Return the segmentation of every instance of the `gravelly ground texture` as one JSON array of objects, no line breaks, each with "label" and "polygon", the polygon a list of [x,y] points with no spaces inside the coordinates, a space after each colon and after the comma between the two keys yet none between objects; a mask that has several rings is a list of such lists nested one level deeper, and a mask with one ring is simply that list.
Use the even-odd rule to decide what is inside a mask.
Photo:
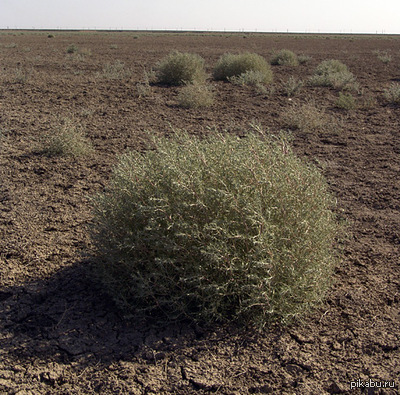
[{"label": "gravelly ground texture", "polygon": [[[201,394],[205,393],[242,394],[272,393],[277,394],[400,393],[400,107],[388,103],[382,94],[391,84],[400,82],[400,36],[326,36],[223,34],[166,34],[53,32],[18,32],[2,31],[0,38],[0,394]],[[293,131],[293,145],[297,154],[321,165],[332,191],[338,198],[338,215],[350,223],[350,235],[343,243],[343,259],[335,272],[335,282],[323,304],[299,322],[286,327],[273,325],[261,333],[236,326],[217,326],[211,330],[182,323],[156,327],[124,318],[90,274],[91,246],[87,226],[91,219],[89,197],[104,188],[120,153],[140,147],[140,138],[147,129],[170,134],[172,128],[182,128],[194,133],[208,134],[210,128],[236,130],[256,121],[273,131],[284,128],[284,114],[294,105],[311,101],[326,112],[340,128],[330,125],[314,133]],[[195,52],[204,57],[209,71],[223,52],[251,51],[269,58],[273,50],[286,49],[311,57],[308,63],[296,67],[274,66],[273,90],[262,93],[253,88],[209,80],[215,91],[215,105],[206,109],[183,109],[178,106],[177,95],[181,89],[152,85],[146,95],[138,96],[137,83],[144,83],[144,73],[172,50]],[[348,112],[335,107],[339,90],[306,86],[290,100],[284,94],[284,87],[291,76],[307,80],[319,62],[326,59],[338,59],[345,63],[358,79],[359,94],[355,93],[357,108]],[[93,156],[76,159],[46,156],[37,152],[41,136],[53,130],[60,117],[69,117],[82,124],[95,149]],[[119,80],[102,76],[104,64],[121,61],[132,72]],[[364,381],[389,381],[394,388],[367,388]],[[79,51],[68,55],[67,46],[75,44]],[[390,55],[391,61],[386,63],[381,60],[383,54]]]}]

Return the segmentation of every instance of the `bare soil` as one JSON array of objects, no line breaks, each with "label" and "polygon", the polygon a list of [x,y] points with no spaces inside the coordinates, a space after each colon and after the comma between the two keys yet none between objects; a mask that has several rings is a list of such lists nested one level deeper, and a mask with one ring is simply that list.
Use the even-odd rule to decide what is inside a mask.
[{"label": "bare soil", "polygon": [[[382,92],[392,84],[400,81],[400,36],[352,36],[216,34],[146,34],[122,32],[52,32],[4,32],[0,33],[0,364],[0,394],[193,394],[197,393],[246,394],[258,393],[297,394],[367,393],[400,394],[400,107],[386,103]],[[261,332],[233,325],[204,328],[183,323],[167,324],[162,328],[124,317],[91,274],[91,244],[87,226],[91,219],[89,197],[103,189],[120,154],[127,150],[140,148],[143,132],[171,133],[173,128],[182,128],[195,133],[210,133],[210,128],[236,130],[256,121],[274,132],[284,127],[283,115],[294,104],[310,101],[332,116],[340,127],[309,134],[293,130],[293,143],[296,153],[320,165],[338,202],[338,216],[349,223],[349,237],[342,243],[343,259],[335,272],[335,282],[322,305],[294,324],[287,327],[275,323]],[[144,73],[172,50],[189,51],[203,56],[210,71],[221,54],[228,52],[251,51],[270,58],[272,50],[287,49],[312,57],[308,63],[296,67],[274,66],[274,92],[261,94],[254,89],[210,80],[216,95],[215,105],[207,109],[182,109],[177,104],[178,88],[152,85],[147,95],[138,98],[136,83],[144,81]],[[333,89],[307,86],[290,100],[283,93],[284,85],[291,76],[306,80],[321,60],[340,59],[354,73],[360,86],[356,110],[346,111],[335,107],[339,92]],[[84,158],[48,157],[38,152],[41,136],[53,130],[60,117],[70,117],[83,124],[96,152]],[[101,77],[104,64],[122,61],[133,74],[120,80]],[[364,381],[394,381],[395,388],[367,388]],[[386,64],[377,58],[378,51],[390,53],[392,60]],[[67,47],[72,44],[78,46],[78,53],[67,54]],[[364,387],[351,389],[351,382],[363,383]]]}]

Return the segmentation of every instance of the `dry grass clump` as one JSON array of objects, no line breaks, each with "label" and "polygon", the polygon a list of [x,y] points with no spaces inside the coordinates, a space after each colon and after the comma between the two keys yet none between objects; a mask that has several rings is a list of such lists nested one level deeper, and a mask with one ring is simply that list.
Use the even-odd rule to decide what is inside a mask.
[{"label": "dry grass clump", "polygon": [[57,126],[48,134],[42,137],[41,146],[41,152],[49,156],[64,156],[79,157],[92,153],[93,149],[89,139],[85,136],[83,128],[77,122],[70,118],[63,118],[58,120]]},{"label": "dry grass clump", "polygon": [[313,101],[311,101],[301,104],[293,104],[290,108],[286,110],[283,116],[283,121],[286,127],[292,130],[299,130],[303,132],[312,133],[316,132],[321,131],[328,128],[331,129],[333,125],[332,126],[331,120],[322,109],[318,108]]},{"label": "dry grass clump", "polygon": [[270,66],[262,56],[254,53],[232,54],[228,53],[221,56],[214,69],[213,75],[216,80],[227,80],[244,75],[244,79],[254,78],[256,72],[258,81],[258,83],[267,84],[271,83],[273,78],[273,74]]},{"label": "dry grass clump", "polygon": [[374,51],[378,59],[379,60],[383,63],[386,64],[390,63],[392,60],[392,56],[386,51],[381,51],[377,50],[379,51]]},{"label": "dry grass clump", "polygon": [[214,94],[210,86],[206,84],[190,84],[183,87],[180,92],[178,96],[178,102],[180,107],[187,108],[194,108],[209,107],[213,104],[214,100]]},{"label": "dry grass clump", "polygon": [[160,320],[189,318],[207,323],[235,320],[263,325],[273,318],[290,319],[299,315],[322,298],[331,280],[332,268],[336,260],[333,248],[334,239],[338,229],[332,209],[334,202],[324,178],[316,167],[296,157],[286,139],[252,131],[242,138],[230,134],[215,133],[203,139],[191,136],[184,132],[176,132],[171,138],[151,136],[152,149],[145,152],[130,152],[121,157],[106,190],[93,199],[94,215],[92,236],[100,257],[97,270],[106,288],[125,311],[154,317]]},{"label": "dry grass clump", "polygon": [[66,52],[69,54],[77,53],[78,51],[78,47],[74,44],[72,44],[67,47]]},{"label": "dry grass clump", "polygon": [[334,59],[326,60],[320,63],[315,70],[312,77],[309,78],[309,83],[314,86],[323,86],[332,87],[336,89],[343,89],[355,82],[355,78],[353,74],[348,70],[347,66],[338,60]]},{"label": "dry grass clump", "polygon": [[297,58],[299,62],[299,64],[305,64],[309,63],[312,59],[312,56],[307,55],[303,54],[301,54],[297,56]]},{"label": "dry grass clump", "polygon": [[130,78],[132,74],[132,70],[129,68],[125,66],[125,63],[120,61],[121,60],[117,60],[112,63],[108,63],[103,66],[102,71],[101,73],[98,73],[98,77],[110,80],[117,80],[126,79]]},{"label": "dry grass clump", "polygon": [[262,72],[258,71],[250,70],[237,76],[236,75],[228,78],[228,81],[234,84],[239,85],[243,85],[241,86],[247,85],[251,86],[256,87],[263,84],[265,80],[265,76]]},{"label": "dry grass clump", "polygon": [[272,56],[269,62],[273,65],[282,65],[293,66],[297,66],[299,65],[299,61],[297,55],[293,52],[289,50],[285,49],[275,52]]},{"label": "dry grass clump", "polygon": [[391,86],[384,91],[384,96],[387,101],[392,104],[400,104],[400,84],[398,83],[392,83]]},{"label": "dry grass clump", "polygon": [[339,95],[338,99],[336,100],[335,105],[338,108],[348,110],[352,110],[356,108],[356,103],[355,98],[350,94],[352,93],[346,93],[340,92]]},{"label": "dry grass clump", "polygon": [[204,59],[197,54],[185,53],[174,51],[160,61],[156,67],[156,74],[157,82],[168,85],[176,85],[174,86],[197,83],[200,84],[205,82],[206,78],[206,75],[204,67]]},{"label": "dry grass clump", "polygon": [[304,82],[292,76],[291,76],[284,85],[284,94],[288,97],[292,97],[299,93],[302,88],[304,84]]}]

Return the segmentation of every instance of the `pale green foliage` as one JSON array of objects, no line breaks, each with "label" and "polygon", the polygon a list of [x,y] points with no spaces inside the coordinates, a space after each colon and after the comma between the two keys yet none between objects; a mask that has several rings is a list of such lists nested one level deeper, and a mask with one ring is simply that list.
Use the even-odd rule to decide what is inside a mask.
[{"label": "pale green foliage", "polygon": [[255,86],[255,87],[263,84],[265,80],[265,76],[262,72],[253,70],[250,70],[237,76],[236,75],[228,78],[228,81],[234,84],[239,85],[244,85]]},{"label": "pale green foliage", "polygon": [[386,51],[378,51],[380,50],[374,52],[376,53],[378,59],[383,63],[386,64],[390,63],[392,60],[392,56]]},{"label": "pale green foliage", "polygon": [[339,61],[334,59],[326,60],[322,62],[318,65],[309,81],[310,84],[316,86],[325,86],[332,87],[336,89],[342,89],[349,85],[353,84],[355,80],[354,76],[348,69],[346,65]]},{"label": "pale green foliage", "polygon": [[275,53],[271,56],[270,63],[273,65],[282,65],[293,66],[297,66],[299,65],[299,61],[296,54],[295,53],[291,51],[286,49],[283,49]]},{"label": "pale green foliage", "polygon": [[273,78],[271,67],[262,56],[254,53],[245,53],[236,55],[228,53],[221,56],[214,69],[213,75],[216,80],[228,80],[233,77],[237,77],[250,72],[258,72],[258,78],[261,78],[261,83],[266,84],[271,83]]},{"label": "pale green foliage", "polygon": [[183,87],[180,92],[178,96],[178,102],[181,107],[187,108],[191,108],[208,107],[212,105],[214,101],[214,94],[212,90],[208,85],[204,84],[190,84]]},{"label": "pale green foliage", "polygon": [[121,62],[120,60],[116,60],[112,63],[107,63],[103,66],[102,71],[101,73],[98,73],[98,77],[110,80],[113,80],[126,79],[130,78],[132,74],[132,70],[130,68],[126,67],[124,62]]},{"label": "pale green foliage", "polygon": [[309,63],[312,59],[312,57],[308,55],[302,54],[301,54],[297,56],[299,63],[300,64],[305,64]]},{"label": "pale green foliage", "polygon": [[66,156],[77,157],[90,154],[93,150],[90,142],[84,134],[83,127],[71,118],[62,118],[57,121],[57,124],[50,133],[42,137],[41,147],[41,151],[48,156]]},{"label": "pale green foliage", "polygon": [[291,97],[295,96],[302,88],[304,84],[305,83],[301,80],[296,79],[295,77],[291,76],[284,85],[284,92],[286,96]]},{"label": "pale green foliage", "polygon": [[176,51],[171,53],[166,57],[160,61],[156,67],[156,77],[158,82],[167,85],[181,85],[193,83],[204,83],[206,79],[206,75],[204,67],[204,59],[197,54],[183,53]]},{"label": "pale green foliage", "polygon": [[335,103],[335,106],[339,108],[347,110],[351,110],[355,108],[356,106],[356,102],[353,96],[349,93],[344,93],[340,92],[339,95],[339,97]]},{"label": "pale green foliage", "polygon": [[396,83],[392,83],[390,87],[384,91],[384,95],[387,101],[388,101],[393,104],[400,104],[400,84]]},{"label": "pale green foliage", "polygon": [[79,52],[78,51],[78,47],[74,44],[72,44],[68,46],[66,52],[67,50],[67,53],[71,54]]},{"label": "pale green foliage", "polygon": [[332,210],[334,203],[325,180],[318,169],[295,156],[285,137],[272,138],[262,133],[251,132],[242,138],[227,134],[215,133],[201,140],[184,132],[176,132],[171,138],[150,136],[152,149],[145,152],[131,152],[122,156],[105,191],[94,199],[93,241],[100,255],[97,269],[103,282],[118,304],[127,312],[153,314],[161,320],[188,318],[209,323],[234,319],[263,325],[272,318],[290,319],[297,316],[322,298],[330,283],[332,268],[336,258],[332,248],[338,230]]},{"label": "pale green foliage", "polygon": [[332,123],[331,121],[322,109],[318,108],[313,101],[301,104],[295,104],[285,111],[283,118],[284,124],[290,129],[294,130],[298,130],[309,133],[321,131],[325,130],[332,127]]}]

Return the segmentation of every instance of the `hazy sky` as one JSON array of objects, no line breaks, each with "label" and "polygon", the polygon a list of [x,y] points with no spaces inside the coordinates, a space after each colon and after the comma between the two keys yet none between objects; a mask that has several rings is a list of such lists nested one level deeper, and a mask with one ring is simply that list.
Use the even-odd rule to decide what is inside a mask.
[{"label": "hazy sky", "polygon": [[57,28],[88,29],[149,29],[222,30],[315,32],[376,33],[400,33],[400,0],[196,0],[29,0],[0,0],[0,28]]}]

